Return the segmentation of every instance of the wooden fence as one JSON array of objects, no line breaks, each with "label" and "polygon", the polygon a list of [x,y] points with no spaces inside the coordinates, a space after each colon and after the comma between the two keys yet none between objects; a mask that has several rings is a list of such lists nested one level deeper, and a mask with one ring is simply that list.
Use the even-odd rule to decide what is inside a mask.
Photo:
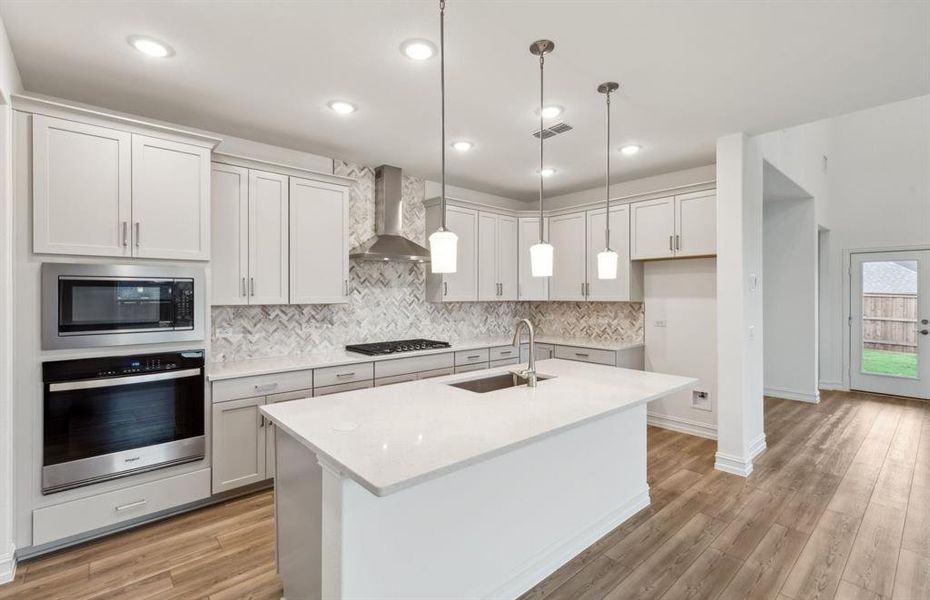
[{"label": "wooden fence", "polygon": [[912,295],[863,294],[863,347],[899,352],[916,352],[917,296]]}]

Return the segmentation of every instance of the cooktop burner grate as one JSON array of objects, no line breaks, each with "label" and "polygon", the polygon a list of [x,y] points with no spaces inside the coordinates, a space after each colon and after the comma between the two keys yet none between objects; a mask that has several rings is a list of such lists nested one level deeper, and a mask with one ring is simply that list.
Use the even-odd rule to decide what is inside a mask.
[{"label": "cooktop burner grate", "polygon": [[364,344],[347,345],[346,350],[367,355],[379,355],[444,348],[448,348],[452,345],[448,342],[423,339],[412,339],[408,340],[403,340]]}]

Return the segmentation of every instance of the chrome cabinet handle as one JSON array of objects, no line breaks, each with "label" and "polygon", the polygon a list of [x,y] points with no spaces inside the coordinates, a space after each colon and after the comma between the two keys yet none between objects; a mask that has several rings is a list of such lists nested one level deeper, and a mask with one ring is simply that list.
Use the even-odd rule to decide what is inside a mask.
[{"label": "chrome cabinet handle", "polygon": [[254,297],[255,295],[255,288],[254,277],[250,277],[250,296]]},{"label": "chrome cabinet handle", "polygon": [[141,239],[140,232],[141,226],[140,222],[137,221],[135,224],[135,245],[138,247],[142,246],[141,245]]},{"label": "chrome cabinet handle", "polygon": [[355,376],[357,374],[354,372],[350,372],[346,373],[342,373],[336,374],[337,379],[338,378],[343,378]]},{"label": "chrome cabinet handle", "polygon": [[585,294],[585,284],[583,281],[581,284],[581,295],[584,296]]},{"label": "chrome cabinet handle", "polygon": [[575,355],[579,357],[586,358],[588,358],[590,355],[586,353],[582,353],[576,352]]},{"label": "chrome cabinet handle", "polygon": [[501,356],[505,356],[510,354],[513,352],[511,351],[501,351],[500,354]]},{"label": "chrome cabinet handle", "polygon": [[254,385],[255,392],[265,392],[273,390],[278,387],[278,383],[274,382],[266,384],[260,384]]},{"label": "chrome cabinet handle", "polygon": [[264,415],[259,415],[260,417],[259,427],[264,428],[265,426],[265,419]]},{"label": "chrome cabinet handle", "polygon": [[673,252],[674,250],[674,237],[675,236],[671,235],[669,237],[669,250]]},{"label": "chrome cabinet handle", "polygon": [[129,244],[128,221],[122,221],[122,245],[127,248]]},{"label": "chrome cabinet handle", "polygon": [[444,281],[443,284],[443,294],[444,296],[448,295],[448,286],[447,282]]},{"label": "chrome cabinet handle", "polygon": [[114,507],[117,512],[129,510],[143,506],[148,503],[146,499],[142,499],[128,504]]},{"label": "chrome cabinet handle", "polygon": [[586,296],[590,296],[590,282],[586,282],[585,287],[585,294]]},{"label": "chrome cabinet handle", "polygon": [[680,235],[676,234],[675,237],[675,244],[676,250],[680,250]]},{"label": "chrome cabinet handle", "polygon": [[473,360],[480,359],[481,357],[481,355],[472,355],[470,356],[466,356],[467,360]]},{"label": "chrome cabinet handle", "polygon": [[241,295],[245,297],[246,295],[247,297],[246,282],[246,278],[242,276],[241,281]]},{"label": "chrome cabinet handle", "polygon": [[344,280],[344,295],[348,297],[349,293],[348,279]]}]

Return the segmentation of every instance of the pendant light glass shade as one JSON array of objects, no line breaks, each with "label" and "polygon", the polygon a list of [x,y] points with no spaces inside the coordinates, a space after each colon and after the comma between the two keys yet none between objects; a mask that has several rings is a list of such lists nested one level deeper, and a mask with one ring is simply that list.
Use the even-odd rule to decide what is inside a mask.
[{"label": "pendant light glass shade", "polygon": [[553,273],[553,261],[554,249],[552,245],[543,241],[530,246],[531,270],[532,277],[551,277]]},{"label": "pendant light glass shade", "polygon": [[431,269],[432,273],[455,273],[457,269],[457,247],[458,237],[454,232],[442,229],[440,229],[431,234],[428,239],[431,257]]},{"label": "pendant light glass shade", "polygon": [[618,254],[612,250],[606,249],[598,253],[597,257],[598,279],[617,279],[618,259]]}]

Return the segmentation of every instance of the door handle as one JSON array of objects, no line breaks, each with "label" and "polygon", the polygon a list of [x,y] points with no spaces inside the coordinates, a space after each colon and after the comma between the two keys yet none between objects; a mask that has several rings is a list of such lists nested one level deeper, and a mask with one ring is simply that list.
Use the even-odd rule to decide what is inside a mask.
[{"label": "door handle", "polygon": [[140,222],[137,221],[135,224],[135,245],[138,247],[142,246],[141,245],[141,239],[140,232],[141,226]]},{"label": "door handle", "polygon": [[122,245],[127,248],[129,244],[128,221],[122,221]]}]

